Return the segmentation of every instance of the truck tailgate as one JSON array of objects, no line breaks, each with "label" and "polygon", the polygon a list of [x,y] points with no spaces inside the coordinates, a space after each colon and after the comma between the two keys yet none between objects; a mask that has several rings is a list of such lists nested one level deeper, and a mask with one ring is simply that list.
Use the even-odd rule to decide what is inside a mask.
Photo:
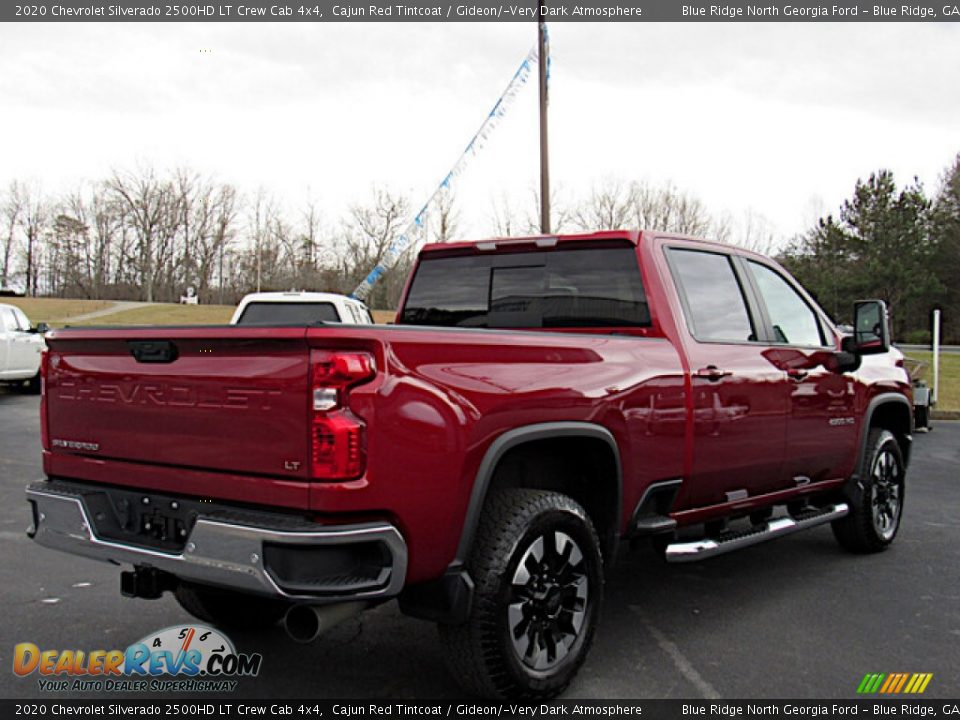
[{"label": "truck tailgate", "polygon": [[309,353],[303,328],[213,327],[57,331],[48,337],[49,356],[46,371],[46,433],[50,452],[169,466],[289,478],[309,477],[308,406]]}]

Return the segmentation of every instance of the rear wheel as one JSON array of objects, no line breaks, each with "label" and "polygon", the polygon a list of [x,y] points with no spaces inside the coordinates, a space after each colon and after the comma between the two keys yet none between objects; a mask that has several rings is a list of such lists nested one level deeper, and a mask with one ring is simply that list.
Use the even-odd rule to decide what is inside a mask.
[{"label": "rear wheel", "polygon": [[865,553],[882,551],[892,543],[899,528],[903,508],[905,470],[899,445],[894,435],[886,430],[875,428],[868,435],[868,455],[861,483],[862,491],[858,502],[851,502],[850,514],[832,524],[835,536],[841,546],[851,551]]},{"label": "rear wheel", "polygon": [[487,500],[468,567],[476,584],[474,600],[469,619],[459,626],[440,625],[440,632],[449,662],[466,690],[486,697],[547,699],[565,690],[587,655],[598,620],[603,588],[602,562],[597,534],[584,509],[569,497],[552,492],[523,489],[510,489],[497,492]]},{"label": "rear wheel", "polygon": [[218,627],[240,629],[261,629],[273,626],[283,617],[289,606],[285,602],[207,586],[181,583],[173,593],[182,608],[195,617]]}]

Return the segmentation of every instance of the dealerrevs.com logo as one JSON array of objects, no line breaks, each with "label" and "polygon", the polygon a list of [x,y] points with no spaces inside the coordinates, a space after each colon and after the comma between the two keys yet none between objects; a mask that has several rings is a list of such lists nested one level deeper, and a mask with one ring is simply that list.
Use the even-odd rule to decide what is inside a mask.
[{"label": "dealerrevs.com logo", "polygon": [[261,667],[263,655],[238,653],[230,639],[216,629],[201,625],[169,627],[150,635],[122,650],[42,650],[34,643],[19,643],[14,648],[13,671],[17,676],[27,677],[37,673],[39,690],[49,692],[75,691],[108,692],[167,691],[188,692],[205,691],[222,692],[235,690],[238,682],[235,678],[257,676]]}]

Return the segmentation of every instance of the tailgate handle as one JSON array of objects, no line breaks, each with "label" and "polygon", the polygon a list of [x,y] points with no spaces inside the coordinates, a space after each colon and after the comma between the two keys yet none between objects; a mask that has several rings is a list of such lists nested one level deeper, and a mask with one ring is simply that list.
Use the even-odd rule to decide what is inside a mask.
[{"label": "tailgate handle", "polygon": [[177,359],[179,354],[176,346],[172,341],[160,340],[154,341],[128,341],[128,345],[131,354],[137,362],[144,363],[172,363]]}]

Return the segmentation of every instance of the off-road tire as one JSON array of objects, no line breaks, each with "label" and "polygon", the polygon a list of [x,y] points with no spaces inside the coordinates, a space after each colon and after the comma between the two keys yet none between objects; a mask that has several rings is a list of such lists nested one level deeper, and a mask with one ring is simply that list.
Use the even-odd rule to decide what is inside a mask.
[{"label": "off-road tire", "polygon": [[[438,626],[449,665],[466,691],[483,697],[502,698],[548,699],[560,694],[569,684],[587,656],[599,618],[603,588],[603,565],[597,533],[586,511],[570,497],[553,492],[527,489],[506,489],[493,492],[486,501],[467,566],[476,587],[469,619],[463,624]],[[541,670],[533,664],[548,663]]]},{"label": "off-road tire", "polygon": [[860,480],[861,491],[857,500],[848,500],[850,511],[848,515],[832,523],[833,532],[839,544],[846,550],[859,553],[873,553],[885,550],[894,540],[899,528],[903,510],[905,469],[899,444],[892,433],[879,427],[870,431],[867,442],[867,454]]},{"label": "off-road tire", "polygon": [[174,592],[175,598],[184,610],[201,621],[207,622],[217,627],[233,629],[264,629],[275,625],[284,615],[289,606],[284,602],[202,585],[181,583]]}]

